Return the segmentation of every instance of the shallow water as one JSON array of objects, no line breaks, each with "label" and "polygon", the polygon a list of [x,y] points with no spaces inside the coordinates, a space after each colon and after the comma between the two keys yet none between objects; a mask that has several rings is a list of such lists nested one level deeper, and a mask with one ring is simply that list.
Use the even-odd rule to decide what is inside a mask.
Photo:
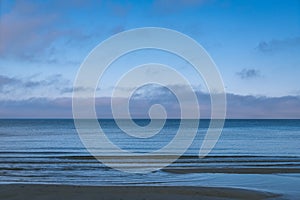
[{"label": "shallow water", "polygon": [[[74,125],[73,120],[43,120],[0,120],[0,183],[48,183],[94,185],[175,185],[239,187],[277,192],[292,196],[300,195],[297,190],[300,186],[300,120],[227,120],[219,141],[207,157],[200,159],[198,153],[210,120],[201,120],[196,137],[190,147],[183,156],[163,170],[145,174],[132,174],[118,171],[106,166],[90,155],[81,142]],[[179,126],[180,120],[168,120],[159,134],[147,139],[138,139],[127,135],[119,129],[113,120],[100,120],[100,124],[109,139],[121,148],[131,152],[151,152],[159,149],[168,144],[174,137]],[[101,159],[109,159],[118,164],[124,164],[124,160],[116,155],[108,157],[101,157]],[[130,167],[135,166],[134,162],[136,158],[131,159],[126,158],[125,166]],[[145,166],[154,165],[162,160],[154,159],[152,163],[146,162]],[[150,122],[147,120],[137,120],[137,124],[144,125]],[[183,173],[189,169],[193,169],[195,173]],[[169,169],[177,169],[176,173],[174,173]],[[139,163],[142,158],[138,158]]]}]

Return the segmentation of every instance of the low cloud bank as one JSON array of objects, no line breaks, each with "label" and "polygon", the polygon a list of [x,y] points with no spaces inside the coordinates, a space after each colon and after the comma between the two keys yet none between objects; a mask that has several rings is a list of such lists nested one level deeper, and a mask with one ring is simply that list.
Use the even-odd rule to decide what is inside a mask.
[{"label": "low cloud bank", "polygon": [[[233,94],[227,94],[227,118],[251,118],[258,119],[275,118],[284,119],[288,118],[295,119],[300,119],[300,97],[296,96],[270,97],[245,96]],[[24,100],[0,100],[0,118],[72,118],[72,99],[68,97],[69,98],[56,98],[52,99],[48,98],[32,98]],[[180,107],[177,100],[173,94],[167,94],[160,91],[157,95],[153,94],[152,97],[144,97],[140,95],[132,97],[129,102],[130,113],[133,118],[147,118],[149,109],[153,104],[162,104],[167,112],[169,118],[176,118],[180,117]],[[96,110],[99,118],[112,118],[111,105],[111,97],[98,97],[96,100]],[[201,118],[210,118],[210,98],[208,94],[197,92],[200,108]],[[114,98],[120,106],[126,105],[127,99],[125,98]],[[189,103],[187,101],[182,103]]]}]

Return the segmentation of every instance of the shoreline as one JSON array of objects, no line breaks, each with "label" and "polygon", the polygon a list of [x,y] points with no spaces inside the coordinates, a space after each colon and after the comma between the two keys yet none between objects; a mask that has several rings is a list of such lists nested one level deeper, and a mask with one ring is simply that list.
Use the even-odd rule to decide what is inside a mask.
[{"label": "shoreline", "polygon": [[298,168],[264,168],[260,167],[253,168],[255,167],[249,168],[229,168],[231,167],[225,168],[204,168],[196,167],[192,168],[184,167],[167,167],[163,169],[160,170],[167,173],[180,174],[201,173],[216,173],[237,174],[284,174],[288,173],[289,174],[294,173],[298,174],[300,173],[300,169]]},{"label": "shoreline", "polygon": [[273,199],[281,197],[281,195],[267,192],[237,188],[215,187],[166,186],[87,186],[39,184],[5,184],[0,186],[0,199],[13,200],[29,199],[31,200],[70,199],[76,200],[87,199],[93,200],[94,199],[128,199],[132,200],[143,199],[200,199],[208,200],[215,199],[223,200],[228,199],[267,199],[271,198]]}]

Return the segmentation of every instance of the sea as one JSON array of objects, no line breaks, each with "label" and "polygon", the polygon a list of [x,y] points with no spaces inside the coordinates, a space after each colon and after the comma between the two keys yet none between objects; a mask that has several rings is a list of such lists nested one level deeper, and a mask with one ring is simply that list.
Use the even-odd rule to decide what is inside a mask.
[{"label": "sea", "polygon": [[[221,134],[217,143],[208,155],[200,158],[198,154],[211,120],[207,119],[199,119],[199,126],[196,135],[188,149],[177,159],[164,168],[145,173],[129,173],[109,166],[92,155],[83,144],[75,127],[73,119],[0,119],[0,184],[57,184],[80,185],[121,185],[196,186],[241,188],[283,194],[283,199],[300,199],[300,120],[278,119],[266,120],[246,119],[242,120],[230,119],[226,120]],[[167,119],[164,125],[157,135],[147,138],[135,138],[125,133],[113,119],[99,119],[98,121],[108,139],[116,146],[129,152],[138,153],[147,153],[158,150],[169,144],[170,140],[174,139],[180,125],[181,119]],[[140,126],[145,126],[151,122],[147,119],[135,119],[135,123]],[[116,154],[109,158],[122,163],[124,158]],[[129,166],[135,164],[129,162]]]}]

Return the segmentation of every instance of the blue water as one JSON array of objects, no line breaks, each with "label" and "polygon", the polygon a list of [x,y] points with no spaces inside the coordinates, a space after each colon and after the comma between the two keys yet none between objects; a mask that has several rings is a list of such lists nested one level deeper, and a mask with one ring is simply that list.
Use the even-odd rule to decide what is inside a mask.
[{"label": "blue water", "polygon": [[[82,144],[75,128],[73,120],[51,119],[40,120],[30,119],[23,120],[12,119],[0,120],[0,183],[42,183],[65,184],[98,185],[182,185],[235,187],[248,188],[282,193],[288,196],[299,196],[300,180],[300,120],[227,120],[219,140],[215,147],[208,156],[202,159],[198,158],[198,153],[210,120],[201,120],[196,137],[190,147],[181,158],[166,168],[152,173],[140,174],[131,174],[116,170],[104,165],[93,157]],[[160,133],[149,139],[138,139],[127,135],[119,129],[114,120],[100,120],[99,122],[109,139],[121,148],[133,152],[150,152],[162,148],[175,136],[180,120],[168,120]],[[187,169],[199,169],[194,173],[181,174],[172,172],[165,169],[175,169],[179,171]],[[137,120],[137,125],[147,125],[150,121],[144,120]]]}]

